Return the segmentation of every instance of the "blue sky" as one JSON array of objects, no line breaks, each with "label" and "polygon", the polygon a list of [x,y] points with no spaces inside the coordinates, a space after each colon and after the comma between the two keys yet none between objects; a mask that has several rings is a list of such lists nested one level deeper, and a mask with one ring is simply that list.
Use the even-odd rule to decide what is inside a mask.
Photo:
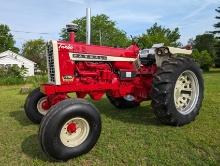
[{"label": "blue sky", "polygon": [[[60,30],[69,22],[75,18],[79,18],[85,16],[86,7],[91,7],[93,15],[104,13],[117,22],[117,27],[126,31],[128,35],[138,35],[142,33],[156,22],[163,26],[171,28],[179,27],[181,35],[180,41],[184,44],[186,44],[189,38],[195,37],[195,35],[204,33],[206,31],[213,30],[212,26],[216,21],[214,18],[217,13],[213,10],[218,6],[220,6],[220,0],[166,0],[168,1],[160,0],[5,0],[7,1],[0,0],[0,23],[7,24],[11,29],[16,41],[16,44],[19,48],[26,40],[33,39],[42,38],[46,40],[53,39],[58,39]],[[33,33],[26,33],[31,32]]]}]

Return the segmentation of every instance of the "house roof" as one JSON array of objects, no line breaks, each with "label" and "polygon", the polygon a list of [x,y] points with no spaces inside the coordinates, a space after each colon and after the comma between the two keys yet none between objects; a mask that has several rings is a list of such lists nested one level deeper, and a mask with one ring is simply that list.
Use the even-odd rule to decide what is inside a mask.
[{"label": "house roof", "polygon": [[2,58],[6,56],[9,56],[14,58],[15,56],[20,58],[21,59],[25,60],[31,63],[36,64],[36,63],[20,55],[9,50],[6,51],[1,53],[0,54],[0,58]]},{"label": "house roof", "polygon": [[0,64],[2,64],[1,61],[6,59],[10,59],[15,62],[21,63],[25,63],[24,62],[18,59],[16,59],[11,56],[0,56]]},{"label": "house roof", "polygon": [[5,57],[6,57],[6,55],[4,56],[0,56],[0,59],[4,58]]}]

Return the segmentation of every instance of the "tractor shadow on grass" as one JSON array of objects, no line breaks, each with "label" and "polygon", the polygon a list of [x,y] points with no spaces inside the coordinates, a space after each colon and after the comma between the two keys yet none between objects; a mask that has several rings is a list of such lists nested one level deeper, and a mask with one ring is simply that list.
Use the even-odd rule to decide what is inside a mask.
[{"label": "tractor shadow on grass", "polygon": [[9,113],[9,116],[13,118],[20,123],[21,126],[26,126],[33,125],[33,124],[27,117],[24,111],[24,109],[22,105],[19,110],[12,112]]},{"label": "tractor shadow on grass", "polygon": [[55,162],[51,160],[45,155],[45,154],[42,150],[40,145],[39,142],[37,134],[33,134],[35,135],[30,135],[29,137],[25,138],[21,145],[21,146],[23,153],[24,153],[28,156],[33,159],[36,159],[47,162],[49,161],[50,162]]},{"label": "tractor shadow on grass", "polygon": [[[120,121],[127,124],[137,124],[149,126],[163,126],[157,119],[152,111],[150,104],[146,103],[142,106],[136,108],[130,109],[121,110],[116,108],[110,104],[108,100],[104,97],[101,101],[92,103],[98,108],[100,112],[102,117],[106,117],[111,119]],[[46,156],[44,152],[42,150],[40,145],[39,144],[38,136],[35,134],[25,138],[21,145],[22,151],[28,156],[34,159],[37,159],[45,162],[56,163],[56,161],[52,160]],[[16,111],[11,113],[11,116],[18,120],[21,124],[25,126],[31,124],[32,124],[26,117],[24,112],[22,111]],[[89,100],[92,102],[90,99]]]},{"label": "tractor shadow on grass", "polygon": [[113,119],[124,122],[124,123],[135,124],[149,125],[158,126],[162,126],[162,125],[156,117],[153,112],[151,107],[149,103],[145,103],[138,107],[130,109],[120,109],[116,108],[112,105],[110,103],[106,98],[101,99],[103,100],[97,102],[93,102],[93,104],[97,107],[101,114],[112,119]]},{"label": "tractor shadow on grass", "polygon": [[[109,102],[107,98],[103,98],[103,99],[97,102],[95,102],[90,99],[87,99],[91,102],[97,107],[101,114],[107,117],[121,121],[126,123],[130,123],[148,125],[155,125],[160,126],[161,124],[156,117],[153,112],[151,107],[149,103],[145,103],[140,106],[136,108],[128,109],[120,109],[116,108]],[[20,125],[25,126],[33,125],[33,123],[29,120],[25,114],[23,107],[24,106],[20,106],[20,108],[18,111],[10,112],[10,116],[20,123]]]}]

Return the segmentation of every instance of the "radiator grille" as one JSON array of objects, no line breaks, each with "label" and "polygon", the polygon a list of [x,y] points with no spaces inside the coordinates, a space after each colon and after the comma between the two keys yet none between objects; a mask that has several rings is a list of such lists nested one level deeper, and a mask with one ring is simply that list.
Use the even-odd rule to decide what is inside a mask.
[{"label": "radiator grille", "polygon": [[47,46],[47,56],[48,70],[49,82],[51,83],[55,83],[55,73],[54,60],[53,51],[53,47],[52,42],[49,42]]}]

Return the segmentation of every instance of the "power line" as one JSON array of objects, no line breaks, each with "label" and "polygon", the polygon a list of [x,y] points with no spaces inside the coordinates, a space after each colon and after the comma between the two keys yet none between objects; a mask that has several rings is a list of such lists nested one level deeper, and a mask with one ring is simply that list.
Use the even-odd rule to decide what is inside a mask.
[{"label": "power line", "polygon": [[11,32],[20,33],[33,34],[38,34],[45,35],[49,35],[53,33],[43,32],[35,32],[27,31],[15,30],[11,30]]},{"label": "power line", "polygon": [[[14,39],[20,39],[25,40],[29,40],[29,38],[26,38],[13,36]],[[1,36],[0,34],[0,38],[4,38],[7,39],[11,37],[7,36]]]},{"label": "power line", "polygon": [[21,33],[31,34],[35,34],[46,35],[54,34],[56,33],[42,32],[37,32],[31,31],[17,30],[10,30],[10,32]]}]

